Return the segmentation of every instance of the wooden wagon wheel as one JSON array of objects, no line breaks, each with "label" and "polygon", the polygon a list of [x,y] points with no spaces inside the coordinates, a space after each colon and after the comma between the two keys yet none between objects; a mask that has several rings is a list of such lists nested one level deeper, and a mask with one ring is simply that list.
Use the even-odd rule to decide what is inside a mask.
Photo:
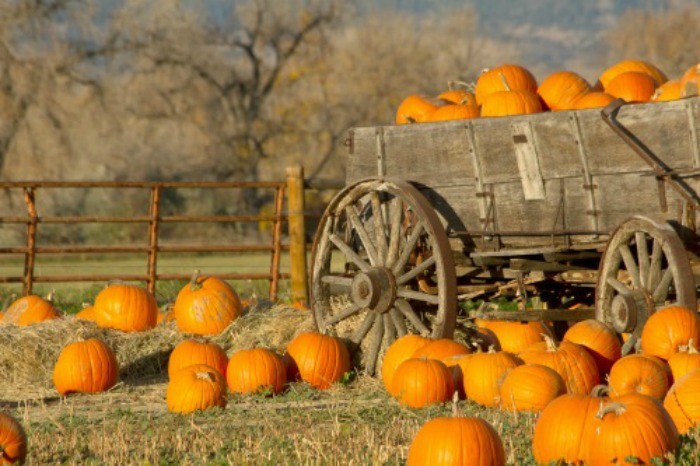
[{"label": "wooden wagon wheel", "polygon": [[[349,342],[351,349],[362,353],[361,363],[368,374],[374,374],[380,352],[398,337],[410,333],[417,333],[436,338],[451,337],[455,327],[457,300],[455,267],[445,231],[436,213],[421,193],[410,183],[398,180],[366,180],[346,188],[331,201],[318,227],[312,252],[311,301],[316,327],[322,332],[335,334]],[[420,289],[417,282],[426,276],[436,285],[428,293]]]},{"label": "wooden wagon wheel", "polygon": [[625,355],[633,348],[641,334],[643,326],[650,314],[663,307],[673,303],[695,309],[696,303],[696,288],[693,274],[683,243],[672,226],[665,221],[639,216],[625,222],[613,232],[601,260],[596,291],[596,319],[610,323],[617,332],[632,334],[622,349]]}]

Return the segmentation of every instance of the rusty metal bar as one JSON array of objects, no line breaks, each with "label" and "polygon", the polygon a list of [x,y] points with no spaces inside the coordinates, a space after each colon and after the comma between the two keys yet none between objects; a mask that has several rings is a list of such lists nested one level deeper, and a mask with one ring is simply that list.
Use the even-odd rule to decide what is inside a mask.
[{"label": "rusty metal bar", "polygon": [[282,224],[282,212],[284,200],[284,186],[277,188],[275,195],[275,220],[273,225],[272,244],[273,251],[272,253],[270,273],[271,275],[269,293],[269,299],[274,302],[277,299],[280,268],[281,244]]},{"label": "rusty metal bar", "polygon": [[[39,276],[33,277],[33,283],[50,283],[73,282],[106,282],[111,280],[130,281],[140,281],[147,282],[149,278],[148,274],[132,275],[93,275],[75,275],[53,276]],[[207,276],[211,276],[223,279],[240,280],[267,280],[271,278],[270,273],[223,273],[219,274],[215,273],[208,273]],[[183,273],[156,274],[156,280],[186,280],[191,278],[191,274]],[[23,283],[25,277],[19,276],[10,276],[6,277],[0,277],[0,283]],[[285,273],[279,273],[279,279],[289,279],[291,274]]]},{"label": "rusty metal bar", "polygon": [[35,202],[35,188],[24,188],[24,198],[28,210],[29,222],[27,228],[27,245],[25,257],[23,289],[23,295],[31,294],[33,286],[34,267],[36,250],[37,214]]},{"label": "rusty metal bar", "polygon": [[454,230],[449,232],[449,236],[472,236],[476,237],[485,236],[504,236],[521,237],[540,236],[544,237],[557,236],[579,236],[602,235],[609,235],[610,231],[582,230],[573,230],[527,231],[507,231],[491,230],[484,232],[460,230]]},{"label": "rusty metal bar", "polygon": [[0,189],[11,188],[123,188],[152,188],[156,187],[167,188],[271,188],[276,189],[285,182],[169,182],[141,181],[137,182],[117,181],[0,181]]},{"label": "rusty metal bar", "polygon": [[157,269],[158,235],[158,231],[159,223],[158,218],[160,210],[160,200],[161,188],[158,186],[151,188],[150,209],[151,222],[149,224],[149,240],[148,263],[148,279],[147,288],[155,296],[156,277]]},{"label": "rusty metal bar", "polygon": [[[205,216],[190,216],[181,215],[177,216],[166,216],[159,219],[159,223],[222,223],[245,222],[275,221],[276,217],[272,215],[227,215]],[[118,216],[57,216],[37,217],[36,223],[62,223],[66,224],[75,223],[151,223],[153,217],[149,216],[132,216],[128,217]],[[14,217],[0,217],[0,223],[17,224],[28,224],[31,220],[26,217]]]},{"label": "rusty metal bar", "polygon": [[[149,246],[48,246],[38,247],[34,247],[36,254],[82,254],[105,253],[142,253],[151,251]],[[238,246],[230,245],[215,245],[207,246],[185,245],[161,245],[159,244],[157,248],[158,252],[233,252],[237,253],[256,252],[270,252],[274,250],[272,246],[268,245],[242,245]],[[25,254],[29,251],[27,247],[10,247],[6,248],[0,248],[0,254]],[[289,251],[289,244],[280,244],[281,251]]]}]

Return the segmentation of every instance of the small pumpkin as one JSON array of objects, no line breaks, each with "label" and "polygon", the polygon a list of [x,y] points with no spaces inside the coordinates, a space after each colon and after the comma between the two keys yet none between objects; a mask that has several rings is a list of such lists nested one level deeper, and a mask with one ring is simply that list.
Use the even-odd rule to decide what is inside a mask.
[{"label": "small pumpkin", "polygon": [[673,380],[678,380],[687,374],[696,370],[700,370],[700,352],[697,347],[695,339],[690,339],[688,345],[680,347],[678,352],[671,356],[668,361],[668,364],[672,372]]},{"label": "small pumpkin", "polygon": [[477,79],[475,90],[476,99],[478,104],[483,106],[486,101],[487,97],[497,92],[510,91],[524,91],[530,94],[536,94],[538,86],[536,80],[530,71],[521,66],[513,64],[505,64],[494,68],[483,71]]},{"label": "small pumpkin", "polygon": [[45,298],[35,295],[31,295],[25,296],[16,300],[7,308],[2,321],[3,325],[16,325],[21,327],[48,320],[54,319],[59,317],[59,311],[52,305],[53,292]]},{"label": "small pumpkin", "polygon": [[246,350],[240,350],[231,356],[226,374],[226,378],[229,389],[232,393],[246,394],[269,390],[274,394],[281,393],[286,382],[286,368],[281,358],[271,351],[263,348],[257,348]]},{"label": "small pumpkin", "polygon": [[96,393],[106,391],[116,383],[118,376],[118,364],[114,353],[111,348],[99,339],[93,338],[68,344],[62,350],[54,367],[53,380],[55,387],[59,394],[63,396],[70,393]]},{"label": "small pumpkin", "polygon": [[563,340],[558,346],[551,337],[546,337],[544,342],[534,344],[517,355],[526,363],[544,365],[551,368],[561,375],[566,384],[568,394],[588,394],[599,383],[600,379],[598,368],[593,358],[583,346]]},{"label": "small pumpkin", "polygon": [[676,427],[680,434],[685,434],[693,428],[700,425],[700,370],[695,370],[677,380],[667,394],[664,400],[663,405],[671,417]]},{"label": "small pumpkin", "polygon": [[491,94],[485,99],[482,105],[481,112],[481,117],[497,117],[538,113],[542,111],[542,107],[538,96],[534,92],[514,90],[516,91],[502,91]]},{"label": "small pumpkin", "polygon": [[578,344],[586,348],[594,359],[599,370],[601,378],[610,371],[613,365],[621,356],[621,343],[616,333],[611,327],[604,323],[594,319],[590,319],[577,323],[568,329],[563,337],[563,340]]},{"label": "small pumpkin", "polygon": [[658,68],[654,65],[648,62],[640,60],[623,60],[613,65],[604,71],[601,75],[596,86],[599,89],[605,89],[606,91],[609,84],[614,78],[623,73],[628,72],[641,72],[653,78],[655,82],[655,86],[661,86],[668,80],[665,74]]},{"label": "small pumpkin", "polygon": [[492,348],[488,352],[482,353],[474,353],[468,358],[464,366],[461,366],[465,393],[468,399],[487,407],[494,407],[498,406],[500,397],[499,384],[508,371],[516,367],[522,363],[517,357],[509,353],[503,352],[497,352]]},{"label": "small pumpkin", "polygon": [[680,97],[687,97],[700,95],[700,63],[692,66],[682,75],[679,85],[680,89]]},{"label": "small pumpkin", "polygon": [[397,124],[419,123],[428,121],[433,112],[444,105],[444,101],[424,95],[413,94],[405,98],[398,107],[395,120]]},{"label": "small pumpkin", "polygon": [[643,355],[629,355],[622,358],[615,363],[612,368],[609,375],[608,384],[610,388],[610,397],[617,398],[632,393],[640,393],[654,398],[660,401],[664,399],[669,387],[666,369],[662,366],[666,365],[660,360]]},{"label": "small pumpkin", "polygon": [[158,311],[157,320],[157,325],[166,324],[174,321],[174,314],[171,308],[167,308]]},{"label": "small pumpkin", "polygon": [[500,466],[505,465],[505,451],[501,440],[494,428],[488,423],[482,419],[473,417],[439,417],[426,422],[420,429],[414,438],[409,448],[407,466],[450,466],[463,465],[486,466]]},{"label": "small pumpkin", "polygon": [[652,96],[651,101],[658,102],[676,100],[680,98],[681,91],[680,80],[669,80],[661,86],[657,88]]},{"label": "small pumpkin", "polygon": [[445,359],[452,356],[470,354],[471,350],[463,344],[447,338],[444,338],[430,341],[425,345],[415,351],[412,357],[419,359],[424,357],[430,359],[436,359],[445,362]]},{"label": "small pumpkin", "polygon": [[688,345],[690,340],[700,341],[700,316],[692,310],[676,305],[666,307],[652,314],[644,325],[641,336],[641,347],[644,354],[653,355],[667,360],[678,351],[679,347]]},{"label": "small pumpkin", "polygon": [[395,340],[388,348],[383,359],[381,371],[382,380],[386,389],[393,396],[397,396],[392,391],[392,387],[391,380],[396,369],[401,363],[411,358],[418,349],[428,344],[430,340],[419,335],[413,334],[407,334]]},{"label": "small pumpkin", "polygon": [[215,407],[225,407],[227,403],[226,392],[226,382],[219,371],[207,365],[199,364],[186,367],[177,372],[169,381],[166,392],[166,403],[169,411],[184,414]]},{"label": "small pumpkin", "polygon": [[573,109],[580,110],[605,107],[613,101],[615,100],[615,97],[607,93],[600,91],[592,91],[581,96],[573,102]]},{"label": "small pumpkin", "polygon": [[307,332],[299,335],[292,340],[287,347],[288,361],[293,366],[287,373],[298,373],[301,379],[317,389],[328,389],[351,369],[349,352],[343,342],[333,337],[314,332]]},{"label": "small pumpkin", "polygon": [[154,296],[146,289],[138,286],[118,283],[108,285],[97,294],[94,305],[95,321],[99,327],[110,328],[130,332],[144,331],[152,328],[156,325],[158,309]]},{"label": "small pumpkin", "polygon": [[582,77],[576,73],[569,71],[560,71],[553,73],[543,80],[538,89],[537,92],[548,107],[552,110],[563,110],[572,109],[576,100],[591,90],[590,84]]},{"label": "small pumpkin", "polygon": [[218,335],[234,320],[242,314],[242,308],[240,300],[236,292],[228,283],[215,277],[201,277],[197,270],[188,284],[183,287],[179,292],[174,303],[172,312],[178,328],[182,332],[200,335]]},{"label": "small pumpkin", "polygon": [[21,424],[11,416],[4,413],[0,413],[0,465],[21,464],[24,462],[27,452],[27,436]]},{"label": "small pumpkin", "polygon": [[95,311],[94,306],[84,302],[82,310],[75,314],[75,318],[80,320],[95,321]]},{"label": "small pumpkin", "polygon": [[465,119],[476,118],[480,116],[480,109],[475,105],[448,104],[437,109],[430,115],[426,121],[435,122],[456,120]]},{"label": "small pumpkin", "polygon": [[392,393],[396,393],[399,403],[414,408],[420,408],[437,403],[443,403],[451,400],[454,392],[453,380],[451,372],[441,361],[423,358],[421,359],[410,359],[400,364],[396,370],[392,379]]},{"label": "small pumpkin", "polygon": [[513,411],[530,411],[537,412],[541,411],[552,401],[562,395],[566,394],[566,386],[564,381],[558,373],[549,367],[535,364],[524,364],[514,368],[507,373],[499,388],[499,404],[501,409]]},{"label": "small pumpkin", "polygon": [[210,342],[202,342],[192,339],[188,339],[177,344],[171,353],[168,362],[168,375],[170,379],[180,370],[191,365],[199,365],[204,364],[217,370],[224,376],[227,372],[227,367],[229,363],[227,355],[221,347],[214,343]]},{"label": "small pumpkin", "polygon": [[[469,84],[455,81],[450,81],[448,84],[448,90],[443,92],[438,95],[438,98],[446,102],[453,104],[472,106],[478,106],[475,95],[466,89]],[[458,86],[462,86],[463,88],[458,88]]]},{"label": "small pumpkin", "polygon": [[[661,459],[675,450],[679,443],[678,432],[670,416],[657,400],[641,394],[628,394],[611,401],[602,403],[596,414],[596,419],[589,432],[587,464],[594,466],[613,464],[652,464],[652,458]],[[635,461],[627,461],[632,456]]]},{"label": "small pumpkin", "polygon": [[641,72],[631,71],[620,74],[610,81],[604,91],[617,98],[621,98],[627,102],[649,102],[651,99],[656,89],[656,81],[649,75]]},{"label": "small pumpkin", "polygon": [[496,336],[502,351],[508,352],[516,354],[529,347],[535,343],[544,341],[544,335],[553,337],[551,330],[542,322],[528,322],[524,323],[512,321],[482,320],[474,321],[478,326],[483,327],[493,332]]}]

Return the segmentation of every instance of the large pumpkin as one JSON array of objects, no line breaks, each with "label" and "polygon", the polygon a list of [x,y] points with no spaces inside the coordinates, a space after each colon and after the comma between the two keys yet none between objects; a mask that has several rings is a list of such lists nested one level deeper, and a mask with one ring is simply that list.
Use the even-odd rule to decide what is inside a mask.
[{"label": "large pumpkin", "polygon": [[420,429],[414,438],[409,448],[407,466],[456,466],[460,465],[479,466],[500,466],[505,464],[505,451],[501,440],[494,428],[483,419],[458,417],[449,418],[445,417],[439,417],[426,422]]},{"label": "large pumpkin", "polygon": [[663,84],[667,81],[667,77],[662,71],[652,64],[641,60],[623,60],[605,70],[601,75],[596,86],[606,90],[610,82],[619,75],[626,72],[641,72],[653,78],[657,87]]},{"label": "large pumpkin", "polygon": [[489,95],[497,92],[508,91],[525,91],[535,95],[538,87],[536,80],[530,71],[521,66],[512,64],[505,64],[488,70],[484,70],[479,76],[476,83],[475,92],[476,100],[479,105],[483,105]]},{"label": "large pumpkin", "polygon": [[453,378],[451,372],[440,360],[424,359],[410,359],[400,364],[396,370],[392,379],[392,392],[396,394],[399,403],[415,408],[420,408],[437,403],[443,403],[451,400],[454,392]]},{"label": "large pumpkin", "polygon": [[681,91],[680,80],[670,80],[661,86],[657,88],[652,96],[651,101],[658,102],[676,100],[680,98]]},{"label": "large pumpkin", "polygon": [[439,94],[438,98],[452,104],[474,106],[478,106],[475,95],[471,92],[470,92],[465,88],[462,89],[456,88],[456,85],[469,86],[465,83],[451,82],[448,85],[449,89]]},{"label": "large pumpkin", "polygon": [[610,389],[610,397],[615,398],[632,393],[638,393],[650,396],[660,401],[664,399],[669,387],[668,380],[668,376],[664,364],[661,360],[643,355],[629,355],[622,358],[615,363],[612,368],[609,375],[608,382]]},{"label": "large pumpkin", "polygon": [[676,381],[669,391],[664,400],[663,404],[665,408],[670,415],[680,434],[684,434],[693,428],[700,425],[700,370],[695,370]]},{"label": "large pumpkin", "polygon": [[302,380],[319,389],[328,389],[351,369],[349,352],[343,342],[333,337],[314,332],[307,332],[299,335],[291,341],[287,348],[287,354],[289,358],[289,363],[293,366],[287,373],[298,373]]},{"label": "large pumpkin", "polygon": [[679,306],[669,306],[652,314],[644,325],[641,336],[641,346],[643,353],[656,356],[666,360],[679,351],[679,347],[688,345],[690,340],[700,341],[700,317],[695,311]]},{"label": "large pumpkin", "polygon": [[544,341],[544,335],[554,337],[550,329],[542,322],[528,322],[524,323],[512,321],[482,320],[476,320],[476,324],[493,332],[497,337],[501,350],[515,354],[529,347],[535,343]]},{"label": "large pumpkin", "polygon": [[403,124],[423,122],[428,121],[433,112],[446,103],[442,100],[423,95],[414,94],[405,98],[398,107],[395,120],[397,124]]},{"label": "large pumpkin", "polygon": [[445,362],[445,359],[453,356],[470,354],[471,350],[463,344],[447,338],[444,338],[430,341],[424,346],[415,351],[411,358],[421,359],[419,358],[436,359]]},{"label": "large pumpkin", "polygon": [[[672,453],[679,444],[678,432],[669,415],[657,400],[641,394],[630,394],[602,404],[596,414],[596,420],[589,432],[588,445],[588,457],[586,463],[592,466],[615,464],[652,464],[652,458],[663,459],[668,453]],[[628,460],[631,456],[634,460]]]},{"label": "large pumpkin", "polygon": [[387,390],[392,396],[397,396],[393,391],[391,380],[396,369],[401,363],[411,358],[416,351],[430,342],[428,339],[416,334],[408,334],[394,341],[387,350],[382,363],[381,374],[384,385]]},{"label": "large pumpkin", "polygon": [[548,107],[552,110],[563,110],[572,109],[576,100],[591,90],[590,84],[582,77],[576,73],[569,71],[560,71],[551,74],[543,80],[538,89],[537,92]]},{"label": "large pumpkin", "polygon": [[557,346],[552,338],[547,337],[545,342],[537,343],[518,354],[525,363],[544,365],[553,369],[560,374],[565,382],[568,394],[588,394],[600,380],[598,368],[593,358],[584,347],[564,340]]},{"label": "large pumpkin", "polygon": [[700,370],[700,352],[697,347],[694,339],[691,339],[688,345],[680,348],[678,352],[673,355],[669,358],[668,363],[672,373],[673,381],[678,380],[684,376],[696,370]]},{"label": "large pumpkin", "polygon": [[26,457],[27,449],[27,439],[26,434],[20,423],[12,417],[4,413],[0,413],[0,466],[23,463]]},{"label": "large pumpkin", "polygon": [[488,95],[483,102],[481,109],[481,117],[496,117],[518,115],[538,113],[542,111],[541,103],[538,96],[534,92],[517,90],[511,91],[500,91]]},{"label": "large pumpkin", "polygon": [[620,74],[611,80],[604,91],[617,98],[621,98],[627,102],[649,102],[651,99],[656,89],[656,82],[650,75],[640,72],[631,71]]},{"label": "large pumpkin", "polygon": [[229,389],[233,393],[247,394],[262,391],[269,391],[274,394],[281,393],[286,382],[286,368],[281,358],[271,351],[263,348],[256,348],[247,350],[240,350],[232,355],[229,362],[226,378]]},{"label": "large pumpkin", "polygon": [[216,335],[222,332],[231,322],[242,314],[242,307],[239,297],[233,288],[224,281],[214,277],[200,277],[197,271],[193,276],[189,284],[185,285],[179,292],[173,307],[173,316],[180,331],[200,335]]},{"label": "large pumpkin", "polygon": [[476,353],[469,356],[465,364],[461,366],[463,379],[464,388],[467,398],[479,404],[489,407],[494,407],[498,406],[500,397],[499,384],[502,379],[508,371],[521,364],[520,360],[512,354],[505,352],[497,352],[492,349],[485,353]]},{"label": "large pumpkin", "polygon": [[500,405],[501,409],[513,411],[532,411],[537,412],[542,410],[552,401],[562,395],[566,394],[566,386],[564,381],[558,373],[549,367],[535,364],[525,364],[514,368],[507,373],[500,386]]},{"label": "large pumpkin", "polygon": [[222,348],[216,344],[211,342],[202,342],[190,339],[178,343],[170,355],[168,362],[168,375],[171,379],[180,369],[193,365],[199,365],[203,364],[211,367],[217,370],[223,375],[227,374],[228,357]]},{"label": "large pumpkin", "polygon": [[184,414],[199,410],[204,410],[215,406],[225,407],[227,403],[226,392],[226,382],[218,370],[206,365],[193,365],[184,368],[177,372],[170,380],[167,387],[166,396],[167,407],[169,411]]},{"label": "large pumpkin", "polygon": [[95,299],[94,307],[95,321],[99,327],[116,329],[128,332],[143,331],[156,327],[158,308],[154,296],[146,289],[138,286],[125,284],[110,284],[99,292]]},{"label": "large pumpkin", "polygon": [[16,300],[8,307],[2,320],[3,325],[10,325],[25,326],[44,321],[54,319],[59,317],[59,313],[50,300],[51,295],[45,299],[39,296],[33,295],[28,295]]},{"label": "large pumpkin", "polygon": [[110,388],[116,383],[118,376],[118,364],[114,353],[103,341],[94,338],[76,342],[66,345],[62,350],[54,367],[53,382],[59,394],[64,395],[75,392],[80,393],[95,393],[102,392]]},{"label": "large pumpkin", "polygon": [[434,122],[476,118],[480,116],[480,109],[475,105],[449,104],[438,108],[430,115],[426,121]]},{"label": "large pumpkin", "polygon": [[590,319],[577,323],[568,329],[562,340],[578,344],[586,348],[593,357],[599,370],[601,378],[610,371],[613,365],[621,356],[621,344],[617,335],[613,329],[604,323],[594,319]]}]

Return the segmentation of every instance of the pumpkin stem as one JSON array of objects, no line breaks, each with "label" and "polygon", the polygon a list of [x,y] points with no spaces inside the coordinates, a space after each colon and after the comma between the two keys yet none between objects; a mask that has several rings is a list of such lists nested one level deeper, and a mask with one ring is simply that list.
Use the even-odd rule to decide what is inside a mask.
[{"label": "pumpkin stem", "polygon": [[82,309],[85,309],[91,306],[91,305],[93,305],[88,302],[82,302],[81,305]]},{"label": "pumpkin stem", "polygon": [[198,282],[200,275],[201,271],[197,269],[192,276],[189,283],[191,291],[195,291],[201,288],[202,286]]},{"label": "pumpkin stem", "polygon": [[608,396],[610,392],[610,388],[606,385],[600,384],[595,386],[594,386],[591,392],[591,397],[602,398]]},{"label": "pumpkin stem", "polygon": [[49,303],[53,303],[53,302],[55,298],[56,290],[52,288],[51,292],[46,295],[45,300],[49,302]]},{"label": "pumpkin stem", "polygon": [[614,413],[618,416],[623,414],[627,411],[627,407],[623,404],[618,402],[612,402],[605,404],[601,404],[600,408],[596,414],[596,418],[603,419],[605,415],[610,413]]},{"label": "pumpkin stem", "polygon": [[459,395],[457,391],[455,390],[453,394],[452,401],[452,416],[453,418],[457,418],[462,417],[460,411],[458,407]]},{"label": "pumpkin stem", "polygon": [[195,377],[199,380],[206,380],[212,382],[214,381],[214,378],[211,373],[207,372],[197,372]]},{"label": "pumpkin stem", "polygon": [[499,72],[499,77],[506,91],[510,92],[511,90],[511,88],[508,83],[505,75],[501,72]]},{"label": "pumpkin stem", "polygon": [[468,90],[470,86],[470,84],[466,82],[454,80],[450,80],[452,81],[448,81],[448,89],[450,90],[454,90],[458,87],[462,87]]},{"label": "pumpkin stem", "polygon": [[406,121],[410,124],[416,123],[417,121],[416,119],[410,116],[407,116],[406,119]]},{"label": "pumpkin stem", "polygon": [[557,345],[553,338],[548,335],[544,334],[540,334],[543,336],[544,340],[546,343],[546,350],[549,352],[555,352],[557,349]]},{"label": "pumpkin stem", "polygon": [[491,354],[496,354],[495,345],[489,345],[488,349],[488,353]]}]

